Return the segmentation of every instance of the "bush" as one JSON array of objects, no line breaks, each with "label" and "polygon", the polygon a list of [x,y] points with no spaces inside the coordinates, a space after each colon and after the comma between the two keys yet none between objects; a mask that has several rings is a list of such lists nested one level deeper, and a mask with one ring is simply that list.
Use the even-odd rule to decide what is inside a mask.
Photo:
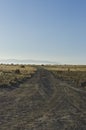
[{"label": "bush", "polygon": [[68,72],[70,72],[70,68],[68,68]]},{"label": "bush", "polygon": [[21,68],[25,68],[25,66],[23,65],[21,65]]},{"label": "bush", "polygon": [[16,74],[20,74],[20,70],[18,69],[16,69],[15,72]]}]

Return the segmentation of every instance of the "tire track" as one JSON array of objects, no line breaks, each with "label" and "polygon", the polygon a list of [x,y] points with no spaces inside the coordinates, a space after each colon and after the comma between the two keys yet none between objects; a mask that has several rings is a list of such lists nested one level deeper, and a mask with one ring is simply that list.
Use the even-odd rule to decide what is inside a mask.
[{"label": "tire track", "polygon": [[31,79],[30,79],[22,84],[17,88],[11,91],[10,92],[6,91],[1,94],[0,101],[0,118],[2,122],[1,121],[0,129],[3,130],[20,130],[24,129],[29,130],[73,130],[71,129],[78,130],[85,130],[86,128],[85,121],[86,123],[86,96],[85,92],[77,88],[75,88],[71,86],[66,82],[58,80],[52,73],[42,68],[38,68],[38,69]]}]

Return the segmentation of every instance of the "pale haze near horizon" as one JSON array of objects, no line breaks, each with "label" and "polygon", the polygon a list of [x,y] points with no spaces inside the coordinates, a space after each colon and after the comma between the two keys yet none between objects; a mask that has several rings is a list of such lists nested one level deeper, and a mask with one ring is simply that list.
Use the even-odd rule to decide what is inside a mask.
[{"label": "pale haze near horizon", "polygon": [[86,1],[84,0],[0,0],[0,59],[29,59],[45,61],[47,60],[50,61],[54,61],[58,63],[67,64],[86,64],[86,11]]}]

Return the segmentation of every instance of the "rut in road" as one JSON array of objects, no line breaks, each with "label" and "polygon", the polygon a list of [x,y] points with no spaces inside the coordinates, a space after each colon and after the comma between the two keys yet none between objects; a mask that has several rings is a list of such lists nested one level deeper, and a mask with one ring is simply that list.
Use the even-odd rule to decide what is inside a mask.
[{"label": "rut in road", "polygon": [[51,130],[86,130],[86,94],[84,93],[79,92],[74,89],[70,89],[72,88],[67,83],[65,84],[61,81],[55,78],[55,76],[50,72],[44,69],[41,68],[37,70],[37,71],[31,79],[28,79],[28,81],[22,84],[17,88],[11,91],[8,91],[4,90],[0,91],[0,129],[3,130]]}]

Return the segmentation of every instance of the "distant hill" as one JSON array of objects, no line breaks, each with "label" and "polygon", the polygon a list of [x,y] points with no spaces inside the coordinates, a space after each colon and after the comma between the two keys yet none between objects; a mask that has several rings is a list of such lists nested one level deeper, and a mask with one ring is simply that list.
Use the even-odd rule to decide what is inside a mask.
[{"label": "distant hill", "polygon": [[7,64],[12,64],[10,63],[17,64],[58,64],[56,62],[50,61],[48,61],[44,60],[46,61],[38,60],[26,59],[22,60],[14,59],[2,59],[1,61],[0,59],[0,63]]}]

